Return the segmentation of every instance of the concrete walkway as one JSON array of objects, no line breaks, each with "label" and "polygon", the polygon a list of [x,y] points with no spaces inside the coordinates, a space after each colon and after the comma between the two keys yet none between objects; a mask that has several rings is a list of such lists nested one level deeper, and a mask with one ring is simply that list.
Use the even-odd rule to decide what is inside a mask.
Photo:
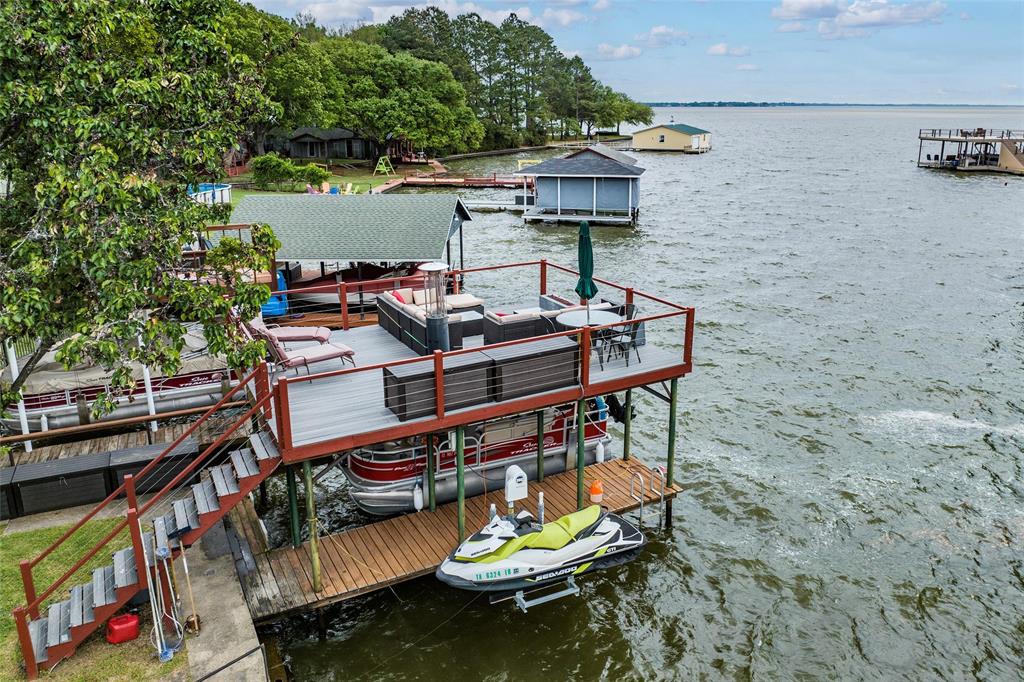
[{"label": "concrete walkway", "polygon": [[[240,655],[260,646],[238,578],[224,527],[222,521],[209,530],[198,544],[186,551],[196,604],[201,621],[201,634],[186,638],[190,674],[193,680],[200,679]],[[263,652],[256,651],[210,678],[218,681],[237,680],[242,681],[267,680]],[[179,559],[176,569],[181,590],[182,610],[185,614],[192,612],[188,598],[183,568]]]}]

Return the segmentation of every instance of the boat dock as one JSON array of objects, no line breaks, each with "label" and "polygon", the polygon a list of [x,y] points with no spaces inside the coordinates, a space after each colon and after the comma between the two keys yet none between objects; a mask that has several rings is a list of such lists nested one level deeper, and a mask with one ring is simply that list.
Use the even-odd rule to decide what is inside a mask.
[{"label": "boat dock", "polygon": [[373,189],[372,193],[379,194],[387,193],[403,187],[438,187],[461,188],[505,188],[514,189],[524,187],[523,179],[513,176],[506,176],[495,174],[477,177],[469,176],[451,176],[434,173],[432,174],[411,175],[391,179]]},{"label": "boat dock", "polygon": [[[235,530],[248,542],[252,555],[251,571],[240,570],[240,580],[254,623],[274,621],[290,614],[317,609],[432,573],[458,543],[457,502],[437,506],[436,512],[424,511],[394,517],[318,538],[321,569],[321,592],[313,591],[312,559],[309,541],[298,546],[267,550],[261,528],[251,505],[237,507],[231,517]],[[644,483],[643,505],[657,505],[664,500],[669,516],[671,500],[682,490],[677,486],[667,486],[662,497],[658,473],[637,459],[615,459],[585,467],[585,485],[600,479],[604,488],[603,507],[616,514],[639,508],[639,499],[631,495],[631,479],[638,473],[636,490]],[[546,521],[576,511],[577,482],[575,469],[546,477],[543,482],[530,482],[530,498],[518,508],[536,512],[537,492],[544,491]],[[495,504],[500,512],[504,510],[504,499],[500,490],[467,499],[465,505],[467,533],[487,523],[490,504]]]},{"label": "boat dock", "polygon": [[978,128],[974,129],[919,129],[919,152],[917,162],[917,167],[950,170],[961,172],[991,172],[1024,175],[1024,130],[1002,130]]}]

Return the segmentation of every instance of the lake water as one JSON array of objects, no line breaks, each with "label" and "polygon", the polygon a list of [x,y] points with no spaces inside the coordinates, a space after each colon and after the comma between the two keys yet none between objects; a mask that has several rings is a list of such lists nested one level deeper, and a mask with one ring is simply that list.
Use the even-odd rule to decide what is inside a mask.
[{"label": "lake water", "polygon": [[[521,613],[424,578],[331,608],[328,640],[318,642],[312,618],[294,618],[275,630],[297,679],[478,680],[591,679],[1021,679],[1024,635],[1024,178],[994,175],[964,176],[915,168],[918,127],[1024,128],[1022,109],[659,109],[657,120],[690,123],[713,131],[713,152],[699,156],[636,153],[644,168],[638,228],[594,228],[597,273],[697,307],[694,373],[681,382],[678,478],[685,490],[675,503],[674,530],[654,535],[638,561],[582,580],[583,595]],[[540,258],[575,263],[575,232],[571,226],[526,226],[510,214],[478,214],[466,229],[467,266]],[[666,405],[638,392],[637,453],[651,463],[665,460]],[[325,524],[334,529],[358,519],[341,490],[319,493]],[[508,297],[519,281],[476,276],[468,286],[490,300]],[[514,156],[453,163],[455,170],[512,172]],[[270,519],[271,534],[284,538],[283,506]],[[652,343],[671,344],[674,340],[652,329]],[[507,192],[483,191],[468,198],[507,197]]]}]

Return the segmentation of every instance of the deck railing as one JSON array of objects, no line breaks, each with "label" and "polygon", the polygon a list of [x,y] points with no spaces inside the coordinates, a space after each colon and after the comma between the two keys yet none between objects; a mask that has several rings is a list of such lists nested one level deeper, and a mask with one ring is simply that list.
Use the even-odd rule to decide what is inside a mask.
[{"label": "deck railing", "polygon": [[1024,138],[1024,130],[1004,129],[986,129],[982,128],[972,129],[919,129],[919,138],[943,138],[961,140],[967,140],[973,138],[1006,139],[1020,139]]},{"label": "deck railing", "polygon": [[[598,283],[622,292],[626,305],[644,301],[664,307],[667,311],[607,324],[567,330],[510,341],[448,351],[435,351],[428,355],[277,379],[276,433],[284,462],[292,462],[341,451],[362,445],[444,429],[460,424],[536,409],[543,404],[557,404],[638,385],[638,376],[648,383],[679,376],[691,371],[695,309],[601,278],[594,278]],[[420,388],[412,398],[419,413],[429,409],[429,417],[404,420],[397,426],[373,427],[371,413],[380,406],[364,405],[330,417],[353,423],[367,422],[371,424],[355,434],[312,441],[307,434],[296,434],[289,393],[291,384],[312,385],[342,378],[355,381],[373,375],[372,381],[379,382],[383,371],[414,364],[433,363],[430,389]],[[446,401],[445,366],[447,360],[483,351],[491,351],[560,338],[570,338],[580,348],[574,368],[576,384],[538,395],[528,395],[450,410],[445,402],[458,402],[451,393]],[[653,323],[668,324],[679,324],[673,332],[683,348],[676,364],[647,369],[640,362],[633,371],[612,377],[595,370],[594,365],[603,359],[591,357],[597,352],[594,344],[611,335],[619,337],[628,334],[630,328]],[[538,295],[549,294],[549,279],[556,273],[578,277],[577,270],[544,260],[451,270],[452,289],[458,293],[460,280],[463,275],[516,268],[536,268],[538,272]],[[410,278],[393,278],[389,280],[373,280],[375,285],[385,283],[394,288]],[[529,381],[532,377],[514,377],[511,381]],[[551,366],[543,369],[553,371],[567,368]],[[343,310],[345,298],[340,297]]]},{"label": "deck railing", "polygon": [[[136,528],[132,528],[134,520],[153,510],[156,505],[169,502],[171,494],[196,473],[197,469],[217,454],[233,434],[251,419],[265,415],[272,409],[274,394],[267,380],[267,366],[262,362],[171,443],[154,459],[135,475],[126,477],[124,482],[33,559],[21,561],[19,566],[23,584],[26,604],[13,610],[24,654],[30,656],[31,643],[22,636],[28,632],[28,620],[39,618],[41,606],[74,577],[104,548],[120,549],[130,536],[132,544],[137,544]],[[249,391],[253,397],[250,407],[208,447],[163,486],[163,480],[172,469],[168,469],[169,459],[182,443],[214,415],[230,403],[235,395],[243,391]],[[34,572],[42,562],[56,555],[63,548],[76,551],[73,556],[59,556],[56,560],[65,562],[77,557],[73,564],[41,591],[36,590]],[[120,518],[102,538],[96,539],[94,529],[85,529],[86,524],[97,517],[103,511],[107,517]],[[141,506],[136,496],[153,493]],[[135,551],[136,562],[143,561],[143,553]],[[136,482],[147,481],[147,489],[141,490]],[[140,564],[138,576],[145,573]],[[153,488],[161,485],[158,491],[152,493]],[[115,503],[123,495],[125,499]],[[58,567],[46,572],[53,573]],[[122,544],[114,547],[115,541]]]}]

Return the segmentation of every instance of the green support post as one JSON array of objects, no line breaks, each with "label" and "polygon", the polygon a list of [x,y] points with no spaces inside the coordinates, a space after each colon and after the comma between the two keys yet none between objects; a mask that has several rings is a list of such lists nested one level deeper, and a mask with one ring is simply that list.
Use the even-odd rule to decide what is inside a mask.
[{"label": "green support post", "polygon": [[305,484],[306,508],[309,527],[311,559],[312,563],[312,580],[314,593],[322,591],[321,578],[321,568],[318,549],[318,540],[317,521],[315,511],[315,504],[311,464],[307,459],[303,464]]},{"label": "green support post", "polygon": [[670,396],[670,408],[668,432],[668,449],[666,483],[668,487],[674,485],[674,472],[676,441],[676,411],[678,395],[678,378],[671,379]]},{"label": "green support post", "polygon": [[544,443],[545,427],[544,410],[537,411],[537,478],[538,482],[543,482],[544,478]]},{"label": "green support post", "polygon": [[577,507],[579,511],[583,508],[584,492],[585,445],[585,416],[586,400],[579,400],[577,410],[577,450],[576,454],[577,476]]},{"label": "green support post", "polygon": [[429,435],[427,441],[427,458],[426,469],[428,502],[430,512],[436,511],[436,487],[435,462],[436,450],[435,445],[437,441],[434,435]]},{"label": "green support post", "polygon": [[625,397],[625,414],[623,444],[623,460],[629,460],[631,455],[631,429],[632,407],[631,403],[632,399],[632,389],[627,389]]},{"label": "green support post", "polygon": [[461,543],[465,538],[465,492],[464,469],[464,426],[460,425],[456,430],[457,505],[458,531],[459,542]]},{"label": "green support post", "polygon": [[295,472],[293,465],[287,465],[286,470],[287,489],[290,513],[292,543],[293,547],[298,547],[301,543],[299,512],[297,496],[297,485]]}]

